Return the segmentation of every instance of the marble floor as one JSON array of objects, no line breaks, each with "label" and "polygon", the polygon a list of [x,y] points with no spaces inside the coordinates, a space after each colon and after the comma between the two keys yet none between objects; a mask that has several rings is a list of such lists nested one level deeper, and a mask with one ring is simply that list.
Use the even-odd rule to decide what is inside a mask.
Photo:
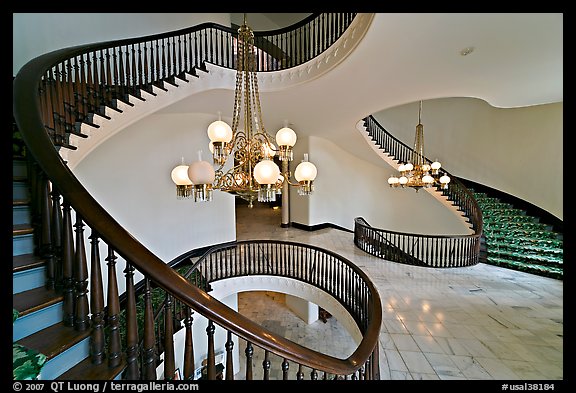
[{"label": "marble floor", "polygon": [[[274,239],[300,242],[317,246],[336,252],[357,264],[370,278],[378,289],[383,307],[383,319],[380,335],[380,372],[382,380],[522,380],[559,381],[564,379],[563,366],[563,281],[480,263],[470,267],[447,269],[434,269],[398,264],[371,256],[354,246],[352,232],[329,228],[313,231],[280,227],[281,211],[256,202],[252,210],[240,203],[237,207],[237,240],[254,239]],[[259,314],[261,323],[279,327],[286,310],[284,302],[269,295],[253,293],[244,298],[239,297],[239,312],[250,312],[255,320]],[[317,328],[292,321],[282,325],[282,332],[294,341],[318,345],[318,335],[323,338],[328,331],[335,337],[342,328],[337,322],[329,319],[329,323],[316,322]],[[347,344],[341,347],[343,358],[354,349]],[[342,342],[346,342],[346,332],[341,332]]]}]

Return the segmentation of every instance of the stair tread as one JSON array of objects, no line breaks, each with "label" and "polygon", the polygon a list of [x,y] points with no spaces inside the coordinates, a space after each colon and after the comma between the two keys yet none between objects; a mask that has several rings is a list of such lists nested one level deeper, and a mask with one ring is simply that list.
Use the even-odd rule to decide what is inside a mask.
[{"label": "stair tread", "polygon": [[55,291],[43,287],[39,287],[13,295],[13,308],[17,310],[21,316],[26,315],[57,303],[63,300],[63,296]]},{"label": "stair tread", "polygon": [[13,272],[19,272],[38,267],[43,266],[45,262],[45,260],[33,254],[22,254],[24,255],[13,256]]},{"label": "stair tread", "polygon": [[106,358],[101,364],[97,365],[92,364],[91,358],[88,357],[58,377],[57,380],[113,380],[117,375],[123,371],[126,365],[124,357],[122,359],[120,363],[117,367],[109,367]]},{"label": "stair tread", "polygon": [[15,224],[17,225],[13,225],[13,234],[14,236],[30,234],[33,233],[33,229],[31,225],[29,224]]},{"label": "stair tread", "polygon": [[13,202],[13,206],[26,206],[30,204],[30,199],[14,199]]},{"label": "stair tread", "polygon": [[17,343],[26,347],[37,351],[46,355],[48,361],[88,337],[90,333],[90,328],[82,332],[77,331],[72,327],[65,326],[63,322],[60,322],[37,332],[18,341]]}]

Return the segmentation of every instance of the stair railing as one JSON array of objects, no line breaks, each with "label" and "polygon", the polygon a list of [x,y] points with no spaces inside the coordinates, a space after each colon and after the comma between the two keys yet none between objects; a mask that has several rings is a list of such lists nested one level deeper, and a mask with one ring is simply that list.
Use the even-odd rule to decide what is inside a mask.
[{"label": "stair railing", "polygon": [[[234,65],[232,39],[237,32],[216,24],[204,24],[192,28],[140,38],[85,45],[57,50],[33,59],[23,66],[14,80],[13,99],[13,113],[28,150],[40,170],[35,187],[41,233],[37,250],[48,258],[48,286],[61,290],[64,295],[64,323],[80,331],[91,329],[91,357],[94,364],[107,363],[110,368],[124,367],[126,379],[154,378],[152,355],[154,348],[153,316],[150,291],[145,292],[144,346],[140,352],[134,284],[135,269],[144,275],[147,289],[152,284],[211,321],[245,340],[285,359],[318,370],[324,370],[340,375],[355,374],[373,355],[378,342],[376,334],[368,335],[372,342],[366,344],[349,359],[336,359],[306,348],[296,346],[290,340],[264,329],[190,283],[139,242],[106,211],[82,185],[58,153],[59,148],[75,148],[68,143],[70,133],[86,137],[81,131],[81,124],[87,123],[97,127],[93,120],[94,116],[107,117],[106,111],[110,109],[120,111],[117,102],[131,103],[134,99],[144,99],[140,94],[141,90],[153,93],[152,85],[162,89],[165,83],[175,83],[193,75],[207,62],[230,67]],[[338,38],[353,19],[355,14],[314,14],[299,29],[309,35],[303,38],[292,32],[282,32],[283,39],[262,38],[279,48],[280,53],[293,53],[278,67],[288,67],[316,56]],[[121,315],[117,279],[117,260],[119,255],[125,262],[126,294],[124,352],[121,340]],[[103,307],[104,299],[100,252],[100,241],[107,245],[107,307]],[[90,229],[91,253],[91,275],[88,283],[88,262],[84,241],[85,226]],[[165,316],[166,332],[170,332],[171,313],[167,311]],[[166,334],[165,355],[174,348],[168,344],[172,335]],[[309,42],[295,55],[294,43]]]},{"label": "stair railing", "polygon": [[[215,246],[206,251],[193,265],[181,271],[182,276],[195,285],[208,293],[212,290],[211,284],[230,278],[252,276],[265,276],[290,278],[309,284],[324,291],[336,299],[353,318],[363,338],[349,359],[367,359],[355,373],[341,374],[323,358],[322,363],[310,364],[297,363],[298,369],[307,369],[311,375],[320,371],[324,372],[323,379],[379,379],[378,345],[373,345],[379,334],[382,315],[380,298],[377,289],[362,270],[345,258],[330,251],[314,246],[285,241],[263,240],[252,240],[223,245]],[[181,321],[186,331],[184,358],[193,358],[192,323],[193,310],[167,293],[165,300],[155,306],[155,323],[158,337],[171,338],[172,334],[164,331],[183,328]],[[228,329],[225,347],[225,379],[234,379],[233,357],[232,352],[237,335]],[[207,375],[215,374],[216,366],[214,340],[209,338],[214,335],[213,322],[209,320],[208,339],[208,354],[206,360]],[[282,378],[289,379],[288,370],[290,366],[289,358],[281,357],[281,365],[268,360],[262,366],[263,379],[268,379],[271,370],[282,368],[285,372]],[[251,349],[245,355],[245,365],[252,365],[250,357],[255,357],[257,350],[266,357],[276,352],[264,349],[254,342],[243,340],[244,346]],[[173,375],[175,360],[164,355],[164,375]],[[185,379],[194,374],[193,361],[189,361],[185,366],[183,371]],[[301,351],[306,349],[295,343],[289,343],[289,351]],[[246,369],[245,379],[252,379],[254,370]],[[170,322],[166,326],[166,310],[170,310]],[[154,359],[152,352],[148,351],[150,358]],[[168,341],[167,346],[174,345]]]},{"label": "stair railing", "polygon": [[[401,263],[423,266],[436,267],[456,267],[473,265],[479,262],[481,239],[483,228],[482,212],[472,193],[454,176],[445,171],[451,179],[447,189],[442,189],[439,185],[436,190],[449,199],[465,216],[474,232],[469,235],[428,235],[391,231],[384,229],[373,228],[361,217],[355,218],[354,241],[356,246],[368,253],[389,260]],[[407,163],[411,158],[413,149],[396,138],[381,126],[373,116],[369,116],[364,119],[364,125],[368,134],[379,148],[399,162]],[[433,162],[425,158],[429,165]]]}]

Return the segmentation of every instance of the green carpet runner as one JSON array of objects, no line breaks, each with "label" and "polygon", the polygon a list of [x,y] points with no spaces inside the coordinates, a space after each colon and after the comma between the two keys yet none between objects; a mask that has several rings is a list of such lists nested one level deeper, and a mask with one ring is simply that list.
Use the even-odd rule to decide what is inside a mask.
[{"label": "green carpet runner", "polygon": [[501,202],[498,198],[491,197],[484,193],[476,192],[470,189],[478,203],[482,211],[487,253],[485,263],[544,276],[559,279],[563,279],[563,243],[562,234],[554,232],[549,225],[539,222],[539,218],[528,215],[522,210],[515,208],[510,204]]}]

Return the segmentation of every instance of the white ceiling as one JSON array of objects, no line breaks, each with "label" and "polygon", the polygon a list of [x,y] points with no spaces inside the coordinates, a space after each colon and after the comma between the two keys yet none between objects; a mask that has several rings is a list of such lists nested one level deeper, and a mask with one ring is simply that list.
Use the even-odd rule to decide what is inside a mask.
[{"label": "white ceiling", "polygon": [[[472,97],[482,99],[496,107],[508,108],[536,105],[563,101],[563,13],[377,13],[366,34],[348,57],[327,73],[311,81],[281,91],[261,92],[263,119],[269,132],[275,133],[287,118],[298,134],[315,135],[329,139],[356,156],[366,158],[366,143],[353,133],[356,123],[365,116],[393,107],[422,100],[446,97]],[[219,110],[223,114],[232,112],[232,94],[227,90],[215,90],[195,95],[162,110],[163,113],[195,111],[216,114]],[[293,21],[298,18],[291,14],[282,15],[266,14],[266,17]],[[474,51],[465,57],[460,54],[461,49],[474,46]]]}]

